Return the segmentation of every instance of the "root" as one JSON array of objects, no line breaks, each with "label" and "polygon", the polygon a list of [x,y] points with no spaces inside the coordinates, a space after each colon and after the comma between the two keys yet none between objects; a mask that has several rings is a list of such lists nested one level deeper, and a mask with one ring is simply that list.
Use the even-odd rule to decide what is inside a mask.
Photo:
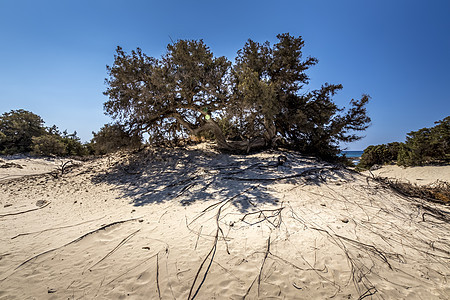
[{"label": "root", "polygon": [[16,215],[22,214],[34,211],[41,209],[42,209],[48,206],[51,202],[48,202],[43,205],[39,207],[32,209],[18,212],[10,213],[5,214],[1,215],[0,216],[1,217]]},{"label": "root", "polygon": [[140,231],[140,229],[138,229],[138,230],[132,233],[125,238],[113,249],[109,252],[101,259],[96,263],[87,270],[92,271],[93,268],[104,260],[111,255],[116,251],[135,235],[136,233]]},{"label": "root", "polygon": [[59,247],[48,250],[38,254],[30,258],[23,262],[14,269],[15,271],[29,262],[41,256],[52,252],[67,246],[74,243],[78,242],[84,238],[88,236],[101,230],[103,230],[111,226],[124,223],[127,222],[137,220],[142,218],[134,218],[132,219],[118,221],[105,225],[95,230],[89,232],[70,242],[63,245]]},{"label": "root", "polygon": [[23,233],[17,235],[11,238],[12,239],[14,239],[22,236],[34,234],[43,233],[43,232],[55,230],[67,228],[78,226],[83,224],[92,222],[97,221],[103,218],[105,217],[83,222],[77,224],[64,226],[51,228],[46,229],[38,231],[33,232]]}]

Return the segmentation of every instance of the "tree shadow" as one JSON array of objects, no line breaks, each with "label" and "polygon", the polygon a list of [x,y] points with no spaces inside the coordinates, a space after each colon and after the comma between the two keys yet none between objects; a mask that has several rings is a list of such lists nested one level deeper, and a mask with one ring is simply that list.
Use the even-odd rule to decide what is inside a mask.
[{"label": "tree shadow", "polygon": [[132,154],[113,163],[106,174],[97,174],[91,179],[96,183],[105,182],[113,186],[120,191],[120,197],[130,198],[133,206],[139,206],[170,201],[177,201],[183,205],[189,205],[197,201],[219,201],[232,199],[231,203],[244,213],[259,204],[270,204],[275,205],[281,201],[275,194],[273,188],[273,182],[297,184],[302,183],[319,185],[326,181],[343,179],[349,174],[345,172],[326,172],[334,166],[310,158],[304,157],[296,153],[276,151],[267,151],[263,153],[251,155],[233,155],[216,153],[211,151],[203,150],[169,149],[147,149],[138,153]]}]

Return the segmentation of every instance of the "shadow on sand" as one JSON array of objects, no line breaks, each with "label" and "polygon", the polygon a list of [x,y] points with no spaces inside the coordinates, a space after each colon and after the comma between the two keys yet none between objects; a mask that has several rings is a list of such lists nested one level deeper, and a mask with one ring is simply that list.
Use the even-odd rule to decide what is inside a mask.
[{"label": "shadow on sand", "polygon": [[331,180],[341,180],[348,176],[348,172],[342,172],[334,166],[290,152],[272,151],[247,156],[237,155],[221,154],[206,150],[164,149],[146,149],[140,152],[126,156],[112,163],[108,172],[94,176],[92,180],[96,183],[105,182],[120,190],[121,196],[129,198],[134,206],[140,206],[168,201],[177,201],[184,205],[189,205],[196,201],[220,201],[226,199],[233,198],[233,204],[240,210],[244,212],[249,210],[253,206],[266,203],[276,205],[281,199],[274,197],[271,191],[273,183],[313,184],[318,185]]}]

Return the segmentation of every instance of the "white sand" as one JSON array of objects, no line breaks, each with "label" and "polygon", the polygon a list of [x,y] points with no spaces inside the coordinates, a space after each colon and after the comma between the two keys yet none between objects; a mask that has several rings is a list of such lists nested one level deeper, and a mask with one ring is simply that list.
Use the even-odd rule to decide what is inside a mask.
[{"label": "white sand", "polygon": [[446,207],[401,197],[385,187],[363,176],[290,153],[282,153],[288,158],[284,166],[276,166],[280,153],[275,152],[246,156],[232,156],[194,150],[186,151],[171,150],[164,153],[148,150],[133,156],[122,154],[87,162],[58,178],[44,174],[0,181],[1,190],[0,201],[0,299],[193,299],[387,299],[447,299],[450,294],[450,224],[432,216],[430,209],[438,209],[448,216],[450,210]]},{"label": "white sand", "polygon": [[[415,184],[422,185],[427,185],[433,183],[437,181],[444,181],[450,184],[450,166],[430,166],[408,167],[406,168],[395,165],[386,165],[377,170],[371,171],[375,176],[385,177]],[[370,173],[366,171],[363,173],[367,175]]]}]

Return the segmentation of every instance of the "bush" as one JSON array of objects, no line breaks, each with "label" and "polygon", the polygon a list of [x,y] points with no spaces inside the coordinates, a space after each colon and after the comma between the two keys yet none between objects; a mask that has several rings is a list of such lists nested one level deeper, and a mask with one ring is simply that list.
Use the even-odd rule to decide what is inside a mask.
[{"label": "bush", "polygon": [[17,110],[13,110],[0,116],[0,154],[7,154],[24,153],[32,151],[32,141],[33,137],[37,137],[45,134],[45,129],[43,126],[43,121],[41,117],[31,112],[21,109]]},{"label": "bush", "polygon": [[370,146],[365,149],[363,155],[362,153],[361,159],[358,165],[359,169],[368,169],[376,164],[381,165],[395,161],[397,159],[400,149],[402,149],[402,143],[394,142],[395,143],[383,144],[374,146]]},{"label": "bush", "polygon": [[32,154],[42,156],[63,156],[67,154],[66,148],[66,144],[61,140],[61,137],[54,135],[46,134],[48,135],[44,135],[37,137],[33,137],[32,142],[33,140]]},{"label": "bush", "polygon": [[140,147],[142,144],[141,140],[142,140],[141,136],[131,135],[125,131],[124,127],[118,124],[105,124],[99,131],[98,133],[92,132],[94,136],[91,141],[90,146],[93,150],[95,154],[100,155],[113,152],[125,148],[131,149]]},{"label": "bush", "polygon": [[367,169],[376,164],[383,164],[396,161],[399,166],[416,166],[428,164],[440,164],[450,162],[450,116],[440,121],[435,122],[436,126],[429,128],[423,128],[417,131],[413,131],[407,134],[406,143],[400,143],[397,142],[367,147],[364,152],[358,165],[359,169]]}]

